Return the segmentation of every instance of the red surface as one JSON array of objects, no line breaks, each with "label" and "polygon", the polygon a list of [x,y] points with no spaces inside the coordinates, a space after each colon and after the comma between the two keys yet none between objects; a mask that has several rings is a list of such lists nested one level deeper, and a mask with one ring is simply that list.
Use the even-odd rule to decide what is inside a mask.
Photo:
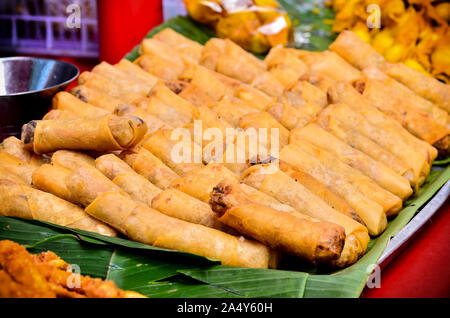
[{"label": "red surface", "polygon": [[98,0],[99,31],[100,39],[100,59],[112,64],[118,62],[127,53],[138,44],[147,33],[154,27],[162,23],[163,19],[162,0],[135,0],[131,1],[117,0]]},{"label": "red surface", "polygon": [[450,298],[450,246],[449,242],[450,228],[450,199],[447,202],[424,226],[411,240],[402,252],[389,264],[381,271],[381,288],[365,289],[361,297],[368,298],[388,298],[395,297],[399,298],[414,297],[435,297]]}]

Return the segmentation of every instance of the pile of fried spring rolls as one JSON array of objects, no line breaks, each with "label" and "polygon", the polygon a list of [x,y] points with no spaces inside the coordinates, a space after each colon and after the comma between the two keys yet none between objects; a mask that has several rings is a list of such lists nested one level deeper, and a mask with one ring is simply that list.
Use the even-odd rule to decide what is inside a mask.
[{"label": "pile of fried spring rolls", "polygon": [[[276,268],[282,254],[289,254],[316,265],[345,267],[355,263],[366,251],[371,236],[378,236],[385,230],[388,220],[400,212],[404,201],[418,191],[428,175],[435,159],[448,153],[448,111],[449,87],[403,66],[389,64],[370,47],[350,32],[343,32],[325,53],[274,47],[264,60],[259,60],[231,41],[213,38],[203,46],[182,36],[171,29],[165,29],[141,44],[139,58],[133,62],[123,60],[114,66],[104,62],[80,76],[78,86],[55,96],[52,110],[41,120],[33,121],[23,127],[22,140],[9,138],[0,145],[0,196],[3,215],[35,219],[110,235],[120,233],[134,240],[159,247],[187,252],[219,260],[223,265],[260,268]],[[247,129],[257,130],[258,144],[256,155],[243,133]],[[222,133],[233,132],[236,138],[211,137],[206,133],[209,127]],[[184,161],[175,160],[173,154],[180,143],[190,152],[183,154]],[[261,127],[278,134],[260,135]],[[244,160],[237,160],[236,149],[244,154]],[[275,158],[268,150],[279,145]],[[194,135],[201,121],[201,138]],[[180,137],[178,127],[191,134]],[[217,145],[223,146],[223,153],[217,154]],[[243,136],[244,144],[237,142]]]}]

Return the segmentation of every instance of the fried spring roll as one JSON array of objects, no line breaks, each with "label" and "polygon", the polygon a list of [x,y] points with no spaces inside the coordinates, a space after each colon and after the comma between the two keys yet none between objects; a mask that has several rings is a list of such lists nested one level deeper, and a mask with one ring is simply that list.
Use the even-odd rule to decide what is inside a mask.
[{"label": "fried spring roll", "polygon": [[269,268],[270,256],[270,250],[262,244],[241,238],[235,237],[217,230],[200,225],[190,223],[170,217],[148,207],[136,203],[130,199],[113,192],[100,195],[91,205],[86,208],[86,212],[112,226],[132,239],[140,242],[158,247],[183,251],[222,261],[222,265],[261,268]]},{"label": "fried spring roll", "polygon": [[270,72],[264,72],[255,77],[251,83],[252,86],[262,91],[268,95],[277,98],[281,97],[284,91],[284,87],[282,83]]},{"label": "fried spring roll", "polygon": [[[323,91],[307,81],[304,80],[296,82],[293,86],[292,84],[288,89],[289,92],[296,93],[301,96],[303,100],[307,103],[314,104],[318,106],[322,109],[328,105],[327,96]],[[296,105],[296,103],[292,101],[293,104]]]},{"label": "fried spring roll", "polygon": [[65,150],[59,150],[54,153],[51,157],[51,163],[65,167],[69,169],[80,166],[95,167],[95,159],[90,156],[86,154],[78,152]]},{"label": "fried spring roll", "polygon": [[[332,103],[344,103],[352,108],[356,112],[360,114],[381,131],[393,137],[386,138],[388,137],[382,138],[378,136],[373,140],[380,140],[380,142],[390,140],[395,143],[399,143],[399,147],[403,144],[411,148],[417,152],[417,154],[408,153],[408,156],[411,155],[410,160],[415,157],[422,155],[428,164],[428,169],[424,170],[429,172],[429,168],[434,160],[437,156],[438,152],[433,146],[415,137],[406,130],[397,122],[392,118],[379,111],[376,107],[372,105],[348,83],[338,83],[330,87],[328,94]],[[394,151],[399,148],[391,145],[386,148]],[[396,153],[396,155],[400,157],[402,152]],[[406,149],[402,149],[402,151],[409,151]]]},{"label": "fried spring roll", "polygon": [[4,152],[0,152],[0,167],[6,170],[10,173],[21,179],[24,183],[29,184],[33,183],[31,177],[33,172],[37,167],[16,157],[8,153]]},{"label": "fried spring roll", "polygon": [[261,173],[261,166],[255,166],[248,169],[243,177],[243,181],[247,184],[261,191],[274,197],[280,201],[294,207],[298,211],[319,220],[338,224],[344,228],[346,236],[354,236],[345,242],[349,246],[344,246],[345,254],[337,261],[340,266],[344,266],[352,264],[363,254],[367,247],[369,240],[369,236],[367,230],[364,226],[332,208],[319,198],[313,194],[300,184],[279,170],[271,174]]},{"label": "fried spring roll", "polygon": [[180,177],[168,167],[159,159],[150,152],[144,148],[140,148],[137,153],[127,153],[123,154],[123,160],[129,164],[132,168],[135,171],[146,178],[152,183],[161,189],[168,189],[169,185]]},{"label": "fried spring roll", "polygon": [[74,114],[80,118],[96,118],[104,116],[110,113],[110,112],[101,108],[96,107],[90,104],[86,103],[69,93],[65,92],[60,92],[56,94],[52,101],[54,109],[68,111]]},{"label": "fried spring roll", "polygon": [[30,184],[26,182],[21,178],[15,174],[9,171],[10,170],[0,165],[0,180],[4,179],[5,180],[9,180],[21,185],[28,185]]},{"label": "fried spring roll", "polygon": [[174,62],[165,57],[157,55],[151,53],[147,53],[140,56],[134,63],[144,70],[150,74],[155,76],[160,79],[165,80],[175,80],[179,78],[185,69],[185,65],[183,64],[181,60]]},{"label": "fried spring roll", "polygon": [[139,98],[143,95],[128,91],[127,88],[122,86],[114,81],[100,74],[89,72],[83,72],[79,77],[78,81],[79,85],[82,85],[101,92],[109,96],[117,99],[122,100],[126,103],[130,103]]},{"label": "fried spring roll", "polygon": [[[208,107],[216,102],[217,101],[213,98],[212,98],[210,94],[208,94],[206,90],[199,87],[190,83],[177,95],[179,96],[196,106],[204,106]],[[166,82],[166,87],[168,84],[168,82]],[[170,85],[169,88],[170,86],[173,91],[173,89]]]},{"label": "fried spring roll", "polygon": [[193,171],[180,178],[173,181],[170,187],[179,190],[208,204],[210,198],[210,194],[214,187],[224,179],[235,180],[237,183],[239,180],[238,176],[222,165],[215,163],[211,163],[204,167],[204,168]]},{"label": "fried spring roll", "polygon": [[223,182],[214,187],[210,203],[212,207],[220,216],[220,221],[246,235],[254,238],[270,247],[301,258],[314,264],[321,263],[330,263],[339,257],[343,248],[345,236],[345,231],[341,226],[326,222],[315,222],[298,217],[293,214],[278,211],[262,205],[255,204],[227,182]]},{"label": "fried spring roll", "polygon": [[317,159],[301,150],[297,145],[287,145],[280,152],[280,160],[284,161],[307,172],[327,186],[331,191],[345,199],[367,226],[370,235],[377,235],[383,232],[387,225],[387,219],[382,207],[377,203],[363,195],[358,189],[347,181],[342,176],[327,168]]},{"label": "fried spring roll", "polygon": [[196,107],[186,100],[185,100],[176,94],[168,87],[162,82],[158,82],[154,87],[150,93],[148,97],[155,97],[162,101],[162,102],[175,108],[179,111],[189,116]]},{"label": "fried spring roll", "polygon": [[122,189],[134,200],[142,203],[151,206],[153,200],[157,195],[161,193],[161,189],[152,184],[149,180],[135,172],[127,163],[111,153],[100,157],[95,160],[95,167]]},{"label": "fried spring roll", "polygon": [[177,137],[172,133],[176,130],[160,130],[148,136],[142,146],[148,150],[179,175],[182,176],[186,174],[190,171],[195,170],[204,166],[200,158],[196,158],[196,154],[197,152],[201,158],[201,148],[198,144],[199,150],[196,150],[196,144],[191,139],[187,140],[181,136],[181,141],[173,139],[172,136]]},{"label": "fried spring roll", "polygon": [[431,144],[433,144],[448,136],[449,132],[446,126],[442,126],[437,122],[428,114],[410,106],[403,98],[396,94],[393,94],[387,86],[382,81],[365,78],[356,82],[355,86],[365,98],[380,110],[396,120],[411,133],[421,139]]},{"label": "fried spring roll", "polygon": [[428,114],[442,126],[446,126],[449,120],[449,116],[447,112],[428,100],[423,98],[415,93],[411,90],[402,84],[391,78],[384,73],[376,67],[369,67],[364,69],[363,70],[363,75],[369,79],[381,81],[390,94],[399,96],[398,97],[405,103],[415,108]]},{"label": "fried spring roll", "polygon": [[308,71],[308,72],[304,74],[301,78],[301,80],[307,81],[315,87],[319,89],[324,93],[326,94],[328,90],[328,88],[336,83],[336,81],[327,76],[324,75],[316,72]]},{"label": "fried spring roll", "polygon": [[372,179],[365,175],[357,169],[353,168],[340,160],[336,160],[336,155],[333,153],[323,149],[306,141],[299,140],[295,144],[302,150],[318,160],[327,168],[339,175],[359,190],[363,195],[377,203],[382,207],[387,216],[393,215],[399,212],[402,207],[402,200],[397,196],[380,186]]},{"label": "fried spring roll", "polygon": [[342,198],[331,191],[322,183],[311,175],[307,173],[303,170],[297,167],[295,167],[285,162],[280,161],[279,164],[279,169],[294,180],[302,185],[312,193],[321,199],[331,207],[337,211],[351,218],[361,224],[365,226],[364,222],[360,218],[350,205]]},{"label": "fried spring roll", "polygon": [[158,130],[163,129],[173,129],[174,127],[168,123],[165,122],[159,118],[147,112],[144,108],[128,104],[121,104],[114,110],[114,114],[118,116],[132,116],[140,118],[145,122],[148,128],[147,133],[152,133]]},{"label": "fried spring roll", "polygon": [[175,189],[168,189],[163,191],[154,198],[151,205],[152,208],[166,215],[188,222],[201,225],[230,233],[232,229],[230,229],[219,221],[217,215],[212,210],[208,204],[192,197],[182,192]]},{"label": "fried spring roll", "polygon": [[[278,144],[280,148],[288,143],[289,135],[289,131],[278,122],[273,116],[266,112],[260,112],[258,113],[254,113],[248,114],[242,117],[239,122],[239,126],[245,130],[252,128],[256,129],[259,137],[262,135],[258,131],[259,128],[263,128],[267,129],[267,135],[266,148],[270,149],[272,142],[272,130],[278,130]],[[260,140],[260,142],[264,142],[264,140]]]},{"label": "fried spring roll", "polygon": [[336,53],[328,51],[325,51],[320,53],[312,53],[304,57],[303,60],[309,67],[310,70],[324,75],[336,81],[342,81],[351,83],[356,80],[360,79],[362,75],[359,71],[348,63]]},{"label": "fried spring roll", "polygon": [[335,41],[330,45],[329,49],[337,53],[348,62],[359,69],[363,69],[369,66],[380,66],[386,63],[386,61],[383,56],[379,53],[369,44],[365,42],[355,33],[351,31],[343,30],[339,35]]},{"label": "fried spring roll", "polygon": [[44,165],[33,172],[33,184],[38,188],[43,191],[51,193],[73,203],[85,206],[89,205],[98,195],[104,192],[113,191],[127,195],[124,191],[110,180],[94,167],[84,166],[79,166],[72,169],[57,165]]},{"label": "fried spring roll", "polygon": [[203,47],[202,45],[196,42],[191,40],[176,32],[170,28],[166,28],[154,35],[153,38],[163,42],[170,46],[174,48],[181,54],[187,56],[193,60],[191,61],[197,62],[201,59]]},{"label": "fried spring roll", "polygon": [[66,110],[52,109],[44,116],[42,120],[70,120],[79,119],[80,117],[71,112]]},{"label": "fried spring roll", "polygon": [[270,74],[279,80],[285,88],[289,86],[298,81],[301,76],[308,71],[308,67],[289,50],[284,49],[280,45],[271,49],[269,53],[264,60],[269,69]]},{"label": "fried spring roll", "polygon": [[25,147],[24,143],[20,140],[15,137],[9,137],[5,139],[0,143],[0,153],[8,153],[12,155],[25,162],[29,162],[31,159],[32,155]]},{"label": "fried spring roll", "polygon": [[[135,105],[140,110],[135,114],[143,114],[143,117],[148,117],[145,115],[149,115],[157,118],[168,125],[175,127],[181,127],[190,123],[193,119],[193,112],[187,112],[182,108],[177,107],[177,104],[167,104],[155,97],[151,98],[143,98],[135,101]],[[120,106],[120,109],[124,109],[127,106]]]},{"label": "fried spring roll", "polygon": [[145,83],[134,77],[130,76],[126,73],[111,65],[106,62],[102,62],[92,69],[93,73],[99,74],[117,83],[123,87],[126,87],[127,91],[135,93],[139,95],[146,96],[149,92],[152,87],[150,87]]},{"label": "fried spring roll", "polygon": [[127,75],[136,79],[144,83],[147,87],[151,88],[155,86],[158,81],[158,78],[145,71],[141,68],[135,64],[126,59],[122,59],[120,62],[113,66],[116,68],[127,74]]},{"label": "fried spring roll", "polygon": [[31,146],[36,154],[49,153],[61,149],[108,151],[121,150],[132,147],[141,141],[144,135],[147,131],[147,126],[141,119],[132,116],[122,117],[111,115],[107,115],[100,118],[90,119],[60,120],[33,121],[23,127],[22,132],[22,139],[25,144]]},{"label": "fried spring roll", "polygon": [[239,122],[240,118],[247,114],[254,113],[258,112],[258,109],[251,107],[245,102],[239,99],[232,97],[224,97],[218,102],[211,105],[211,109],[215,112],[223,119],[234,127],[236,128],[239,126]]},{"label": "fried spring roll", "polygon": [[235,96],[245,102],[250,106],[261,111],[267,108],[267,106],[277,101],[272,97],[257,89],[249,85],[243,84],[237,88],[235,92]]},{"label": "fried spring roll", "polygon": [[191,83],[196,86],[202,88],[208,88],[204,90],[213,99],[217,101],[225,96],[233,96],[234,92],[236,88],[235,85],[227,84],[226,80],[222,77],[207,68],[200,65],[194,65],[193,68]]},{"label": "fried spring roll", "polygon": [[91,88],[84,85],[80,85],[71,89],[70,92],[72,94],[83,102],[88,103],[99,108],[104,109],[112,113],[116,107],[120,105],[126,103],[119,99],[110,96],[102,92]]},{"label": "fried spring roll", "polygon": [[266,110],[270,115],[283,125],[286,129],[291,130],[297,127],[302,127],[309,123],[313,118],[312,116],[305,112],[300,108],[295,107],[290,104],[286,103],[276,103],[269,106]]},{"label": "fried spring roll", "polygon": [[407,179],[397,174],[390,168],[348,145],[316,124],[312,123],[300,129],[296,129],[291,132],[290,138],[290,142],[295,143],[298,141],[304,140],[314,145],[330,152],[337,156],[341,161],[360,171],[372,179],[385,189],[404,200],[412,194],[412,190]]},{"label": "fried spring roll", "polygon": [[383,147],[361,133],[355,128],[342,121],[350,121],[350,124],[362,126],[369,125],[363,117],[354,112],[345,104],[337,104],[329,106],[322,112],[316,122],[323,128],[327,130],[351,146],[365,153],[374,159],[383,163],[400,175],[408,179],[414,187],[419,179],[414,176],[414,172],[412,167],[396,156],[387,149]]},{"label": "fried spring roll", "polygon": [[87,214],[79,207],[55,196],[49,193],[34,189],[29,186],[17,184],[9,180],[0,180],[0,203],[2,207],[0,213],[5,216],[36,220],[52,223],[59,225],[97,233],[108,236],[117,236],[117,232],[105,224],[93,218]]},{"label": "fried spring roll", "polygon": [[417,94],[433,102],[443,109],[450,113],[450,86],[443,83],[430,76],[428,76],[401,63],[396,64],[385,64],[382,69],[386,74],[395,79],[412,90]]}]

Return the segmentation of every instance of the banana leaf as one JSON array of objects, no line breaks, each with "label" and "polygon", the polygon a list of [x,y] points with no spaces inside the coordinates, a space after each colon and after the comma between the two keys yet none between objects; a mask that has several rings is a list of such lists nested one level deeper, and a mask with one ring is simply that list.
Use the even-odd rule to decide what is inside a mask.
[{"label": "banana leaf", "polygon": [[[416,197],[409,199],[397,217],[390,221],[386,230],[382,235],[371,240],[366,254],[354,265],[342,270],[316,268],[292,258],[287,257],[278,270],[270,270],[235,268],[220,266],[217,261],[181,252],[162,249],[120,238],[112,238],[79,230],[74,230],[43,222],[0,217],[0,240],[9,239],[24,245],[33,253],[50,250],[59,255],[70,264],[78,264],[82,274],[113,280],[120,288],[137,291],[149,297],[180,298],[214,297],[227,298],[258,297],[358,297],[363,289],[372,269],[383,252],[390,238],[400,231],[426,202],[450,179],[450,169],[448,159],[436,163],[430,175]],[[295,42],[295,47],[311,50],[325,50],[334,39],[331,30],[332,10],[322,7],[321,1],[313,1],[279,0],[289,13],[295,26],[296,38],[302,40]],[[150,37],[165,27],[170,27],[191,39],[203,44],[214,35],[214,31],[186,17],[177,17],[152,30],[146,37]],[[138,46],[125,57],[132,61],[138,57]]]}]

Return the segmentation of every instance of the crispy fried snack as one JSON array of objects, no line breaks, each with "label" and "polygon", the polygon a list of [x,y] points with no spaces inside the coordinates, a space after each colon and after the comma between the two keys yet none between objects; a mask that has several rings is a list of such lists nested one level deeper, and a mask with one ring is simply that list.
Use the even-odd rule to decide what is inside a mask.
[{"label": "crispy fried snack", "polygon": [[88,276],[78,276],[80,285],[72,287],[72,277],[71,266],[51,251],[43,252],[38,255],[29,254],[24,247],[14,242],[13,241],[0,241],[0,298],[142,298],[146,297],[136,292],[120,290],[113,281],[103,281],[98,278],[92,278]]}]

